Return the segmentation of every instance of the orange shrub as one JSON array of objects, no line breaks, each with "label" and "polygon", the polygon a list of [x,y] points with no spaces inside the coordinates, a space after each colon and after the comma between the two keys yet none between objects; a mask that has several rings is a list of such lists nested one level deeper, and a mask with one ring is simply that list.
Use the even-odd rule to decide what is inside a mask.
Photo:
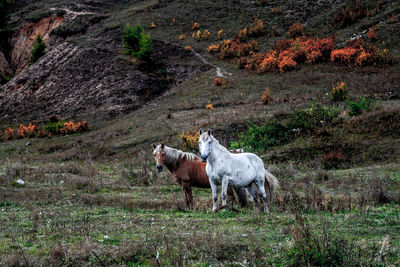
[{"label": "orange shrub", "polygon": [[36,136],[37,138],[50,137],[52,136],[50,132],[44,129],[39,129],[36,134]]},{"label": "orange shrub", "polygon": [[206,29],[203,33],[201,37],[202,39],[207,40],[210,36],[210,32]]},{"label": "orange shrub", "polygon": [[27,126],[26,126],[22,124],[19,127],[17,131],[17,135],[19,138],[32,137],[35,135],[35,130],[36,126],[33,124],[31,123]]},{"label": "orange shrub", "polygon": [[262,96],[261,100],[264,105],[266,105],[271,102],[271,96],[269,88],[267,87],[265,91]]},{"label": "orange shrub", "polygon": [[211,110],[215,109],[214,108],[212,104],[210,103],[206,105],[206,109]]},{"label": "orange shrub", "polygon": [[281,5],[280,7],[274,8],[270,8],[270,12],[273,14],[281,15],[283,12],[283,8]]},{"label": "orange shrub", "polygon": [[343,101],[347,99],[348,97],[348,90],[347,85],[346,83],[342,81],[343,82],[338,82],[336,86],[333,86],[329,94],[332,101]]},{"label": "orange shrub", "polygon": [[257,50],[257,42],[256,40],[252,40],[246,43],[242,42],[238,39],[233,40],[235,41],[227,40],[222,41],[219,46],[220,54],[220,58],[224,59],[229,58],[240,58],[244,56],[246,56],[253,52]]},{"label": "orange shrub", "polygon": [[301,38],[285,40],[280,40],[272,45],[272,49],[263,54],[252,54],[251,58],[242,59],[238,62],[239,68],[244,68],[248,70],[255,70],[259,73],[263,73],[269,71],[275,71],[279,70],[282,72],[288,71],[293,69],[298,65],[306,62],[310,64],[329,60],[332,50],[335,46],[335,41],[333,37],[321,39],[317,38],[306,38]]},{"label": "orange shrub", "polygon": [[372,26],[371,28],[369,28],[367,35],[368,39],[372,41],[377,39],[376,32],[375,34],[375,30]]},{"label": "orange shrub", "polygon": [[331,60],[332,62],[344,64],[348,65],[352,64],[357,57],[359,52],[360,52],[360,49],[355,48],[351,47],[345,47],[345,48],[333,50],[331,53]]},{"label": "orange shrub", "polygon": [[364,66],[373,65],[375,61],[376,57],[376,56],[373,52],[369,52],[364,50],[360,50],[362,51],[358,54],[356,59],[355,60],[355,64],[359,66]]},{"label": "orange shrub", "polygon": [[201,31],[199,30],[198,29],[196,33],[195,31],[192,35],[192,37],[198,41],[202,40],[201,39]]},{"label": "orange shrub", "polygon": [[245,67],[248,63],[248,58],[246,57],[242,57],[237,60],[237,65],[239,69],[244,69]]},{"label": "orange shrub", "polygon": [[215,77],[213,85],[216,86],[218,86],[219,87],[227,84],[227,81],[220,77]]},{"label": "orange shrub", "polygon": [[211,44],[207,49],[209,53],[215,53],[220,51],[220,45],[216,44]]},{"label": "orange shrub", "polygon": [[4,135],[4,140],[9,140],[13,138],[14,134],[14,132],[12,128],[7,128],[6,130],[5,128]]},{"label": "orange shrub", "polygon": [[295,69],[297,65],[296,61],[295,61],[289,56],[285,56],[281,58],[278,64],[279,69],[282,73],[283,72],[289,71]]},{"label": "orange shrub", "polygon": [[221,28],[218,32],[218,38],[221,39],[222,39],[223,30]]},{"label": "orange shrub", "polygon": [[186,46],[185,49],[190,51],[191,49],[192,51],[192,46]]},{"label": "orange shrub", "polygon": [[297,23],[292,24],[289,29],[289,33],[288,31],[289,38],[293,38],[292,39],[306,35],[305,34],[303,25],[299,22],[295,22]]},{"label": "orange shrub", "polygon": [[237,34],[236,38],[241,40],[242,41],[246,41],[247,39],[247,37],[255,37],[264,34],[265,30],[265,26],[262,20],[255,18],[254,21],[254,26],[252,27],[247,28],[247,27],[242,30],[239,31],[239,34]]},{"label": "orange shrub", "polygon": [[255,37],[261,35],[265,32],[265,26],[262,20],[255,18],[254,22],[254,26],[249,28],[248,33],[249,36],[253,36]]},{"label": "orange shrub", "polygon": [[368,11],[363,8],[360,0],[356,0],[354,5],[352,6],[348,6],[344,8],[339,12],[335,14],[331,21],[331,25],[335,28],[341,29],[355,22],[357,19],[366,15]]},{"label": "orange shrub", "polygon": [[60,133],[64,135],[69,134],[71,134],[79,132],[87,131],[89,127],[87,121],[82,122],[74,123],[71,121],[69,122],[65,122],[64,126],[60,131]]},{"label": "orange shrub", "polygon": [[200,136],[198,130],[196,129],[192,129],[185,132],[186,131],[182,132],[179,136],[180,138],[184,143],[185,148],[194,149],[198,148],[198,141]]},{"label": "orange shrub", "polygon": [[183,40],[187,37],[183,34],[182,34],[181,35],[180,34],[178,38],[179,40]]},{"label": "orange shrub", "polygon": [[271,52],[269,53],[267,53],[261,63],[258,65],[257,70],[259,73],[263,73],[268,71],[272,71],[276,69],[278,66],[279,61],[276,55],[278,53]]},{"label": "orange shrub", "polygon": [[152,22],[150,26],[150,28],[154,29],[155,27],[156,29],[156,26],[154,22]]},{"label": "orange shrub", "polygon": [[200,28],[200,26],[198,22],[194,22],[194,24],[192,26],[192,30],[196,30]]}]

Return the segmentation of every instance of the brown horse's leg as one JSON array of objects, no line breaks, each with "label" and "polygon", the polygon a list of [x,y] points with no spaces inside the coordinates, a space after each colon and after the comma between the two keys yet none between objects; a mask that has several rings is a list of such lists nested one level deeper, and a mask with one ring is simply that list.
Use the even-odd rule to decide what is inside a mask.
[{"label": "brown horse's leg", "polygon": [[235,198],[233,191],[232,186],[228,186],[227,193],[228,198],[228,202],[231,207],[231,209],[235,208],[232,206],[234,206]]},{"label": "brown horse's leg", "polygon": [[239,188],[235,188],[236,193],[238,197],[238,201],[241,208],[246,207],[247,205],[247,196],[246,191],[244,187],[237,187]]},{"label": "brown horse's leg", "polygon": [[192,209],[193,207],[193,199],[192,194],[191,187],[190,183],[184,182],[182,184],[182,188],[185,194],[185,198],[187,207],[188,209]]}]

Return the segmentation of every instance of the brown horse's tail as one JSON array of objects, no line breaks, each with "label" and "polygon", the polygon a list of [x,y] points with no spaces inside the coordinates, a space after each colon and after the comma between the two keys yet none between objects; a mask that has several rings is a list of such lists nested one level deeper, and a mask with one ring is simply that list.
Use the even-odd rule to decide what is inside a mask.
[{"label": "brown horse's tail", "polygon": [[266,191],[268,190],[270,197],[271,201],[272,199],[272,195],[277,188],[279,188],[279,183],[276,177],[269,172],[270,171],[265,170],[265,181],[264,186]]}]

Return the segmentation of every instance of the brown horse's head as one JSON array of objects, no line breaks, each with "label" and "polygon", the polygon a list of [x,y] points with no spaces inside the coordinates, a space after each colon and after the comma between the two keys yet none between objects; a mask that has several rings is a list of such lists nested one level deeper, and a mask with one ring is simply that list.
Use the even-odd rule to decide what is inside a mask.
[{"label": "brown horse's head", "polygon": [[153,155],[155,159],[157,165],[156,166],[158,171],[161,172],[162,170],[162,166],[165,162],[165,157],[164,144],[158,145],[153,144],[154,152],[153,150]]}]

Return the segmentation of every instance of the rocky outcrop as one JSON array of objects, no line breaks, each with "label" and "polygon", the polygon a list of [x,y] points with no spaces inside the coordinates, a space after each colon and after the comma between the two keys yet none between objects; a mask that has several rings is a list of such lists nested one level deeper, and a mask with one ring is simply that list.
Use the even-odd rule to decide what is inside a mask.
[{"label": "rocky outcrop", "polygon": [[23,68],[27,66],[29,62],[29,60],[36,36],[39,34],[41,35],[44,42],[47,43],[49,39],[50,32],[61,24],[64,18],[53,15],[48,17],[43,18],[37,22],[33,23],[29,23],[15,32],[9,42],[11,47],[10,58],[10,64],[13,68],[15,70],[15,74],[19,74]]},{"label": "rocky outcrop", "polygon": [[[192,52],[176,45],[153,40],[153,60],[150,64],[141,62],[132,63],[129,57],[120,55],[122,47],[120,29],[104,29],[99,22],[106,17],[93,9],[73,11],[67,8],[59,9],[49,9],[56,14],[42,18],[36,22],[27,23],[12,34],[9,43],[11,49],[7,52],[7,56],[0,54],[0,73],[4,78],[12,69],[16,75],[12,80],[0,87],[0,122],[28,122],[32,120],[45,120],[53,114],[63,119],[74,119],[94,121],[114,117],[134,111],[148,101],[160,95],[174,84],[210,68],[207,64],[200,63]],[[28,66],[31,50],[37,34],[41,34],[44,41],[48,44],[46,54],[34,64]],[[74,36],[82,36],[84,40],[80,43],[66,40]],[[84,30],[74,30],[77,27]]]},{"label": "rocky outcrop", "polygon": [[[166,80],[164,76],[160,75],[157,68],[152,71],[140,64],[133,64],[126,58],[117,55],[109,50],[97,48],[84,48],[68,42],[64,42],[55,47],[36,63],[23,70],[20,74],[0,89],[0,116],[3,121],[27,122],[33,120],[45,119],[54,114],[65,119],[79,119],[100,120],[128,113],[138,108],[144,103],[158,96],[170,87],[170,80]],[[209,67],[198,65],[197,67],[166,63],[165,68],[169,76],[174,77],[178,80],[192,76]],[[161,42],[155,42],[155,54],[160,53],[164,55],[187,57],[191,57],[191,53],[181,48],[165,44]]]},{"label": "rocky outcrop", "polygon": [[12,73],[13,73],[11,65],[8,62],[3,53],[3,52],[0,51],[0,77],[6,78],[7,77],[11,77]]}]

